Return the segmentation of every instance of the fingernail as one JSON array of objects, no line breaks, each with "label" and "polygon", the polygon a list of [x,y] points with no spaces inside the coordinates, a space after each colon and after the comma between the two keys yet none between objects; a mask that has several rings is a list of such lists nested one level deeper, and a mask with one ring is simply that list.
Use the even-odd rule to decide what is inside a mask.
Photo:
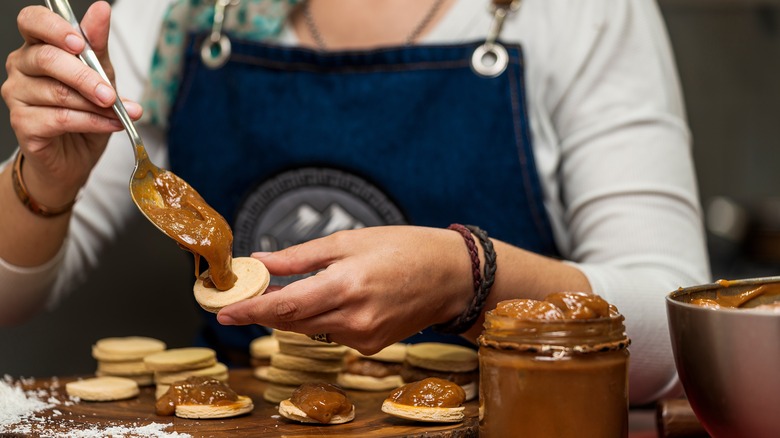
[{"label": "fingernail", "polygon": [[96,88],[95,93],[99,100],[105,104],[109,104],[113,103],[114,99],[114,93],[112,88],[100,82]]},{"label": "fingernail", "polygon": [[252,257],[257,258],[262,258],[267,256],[271,254],[271,252],[255,252],[251,254]]},{"label": "fingernail", "polygon": [[78,36],[74,34],[68,34],[65,38],[65,43],[68,48],[72,51],[78,53],[82,52],[83,46],[83,39]]},{"label": "fingernail", "polygon": [[142,112],[142,107],[137,103],[130,101],[125,101],[123,103],[128,113],[131,117],[135,117],[140,115]]},{"label": "fingernail", "polygon": [[218,322],[223,325],[236,325],[236,321],[235,320],[232,316],[226,315],[221,315],[221,314],[217,316]]}]

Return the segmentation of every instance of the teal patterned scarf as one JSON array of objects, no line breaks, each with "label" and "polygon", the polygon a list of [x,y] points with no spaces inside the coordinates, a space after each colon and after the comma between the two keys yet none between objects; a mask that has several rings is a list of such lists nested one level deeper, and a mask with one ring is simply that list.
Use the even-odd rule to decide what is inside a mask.
[{"label": "teal patterned scarf", "polygon": [[[182,64],[187,35],[192,32],[210,32],[214,21],[215,3],[219,0],[175,0],[166,13],[160,32],[142,102],[146,111],[142,122],[163,128],[167,127],[168,115],[180,85]],[[239,38],[259,41],[279,34],[291,9],[302,0],[234,0],[232,5],[226,8],[223,32]]]}]

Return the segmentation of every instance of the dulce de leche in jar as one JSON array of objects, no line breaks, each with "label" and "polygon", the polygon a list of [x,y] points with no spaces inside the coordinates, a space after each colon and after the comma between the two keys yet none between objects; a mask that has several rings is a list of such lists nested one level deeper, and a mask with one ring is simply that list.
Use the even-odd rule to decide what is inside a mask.
[{"label": "dulce de leche in jar", "polygon": [[628,339],[625,332],[624,318],[615,307],[596,295],[577,292],[561,292],[549,295],[542,301],[523,299],[503,301],[486,313],[485,329],[479,340],[480,383],[479,390],[479,437],[626,437],[628,433]]}]

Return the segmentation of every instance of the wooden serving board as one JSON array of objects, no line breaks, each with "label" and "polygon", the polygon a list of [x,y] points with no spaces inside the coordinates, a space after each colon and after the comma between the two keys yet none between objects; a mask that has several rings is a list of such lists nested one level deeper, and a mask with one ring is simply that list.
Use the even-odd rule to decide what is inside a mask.
[{"label": "wooden serving board", "polygon": [[[302,424],[288,420],[278,414],[277,406],[265,401],[262,396],[266,384],[252,376],[251,369],[230,370],[229,385],[239,394],[251,397],[256,407],[249,415],[227,419],[195,420],[156,415],[154,407],[154,387],[143,387],[138,397],[129,400],[112,402],[80,402],[72,405],[60,404],[53,408],[37,413],[44,421],[25,423],[34,423],[31,434],[41,436],[61,434],[67,436],[70,430],[74,436],[78,430],[105,429],[116,426],[135,428],[154,423],[171,424],[164,431],[190,434],[194,437],[229,437],[244,436],[261,437],[270,436],[301,437],[342,436],[455,438],[478,437],[478,402],[474,400],[466,403],[465,421],[455,424],[433,424],[409,421],[390,416],[381,411],[381,404],[390,392],[375,392],[347,391],[349,397],[356,406],[356,416],[352,422],[339,425]],[[53,384],[51,379],[38,379],[23,386],[24,390],[42,390],[63,401],[67,399],[64,389],[64,384],[76,378],[58,378],[59,386]]]}]

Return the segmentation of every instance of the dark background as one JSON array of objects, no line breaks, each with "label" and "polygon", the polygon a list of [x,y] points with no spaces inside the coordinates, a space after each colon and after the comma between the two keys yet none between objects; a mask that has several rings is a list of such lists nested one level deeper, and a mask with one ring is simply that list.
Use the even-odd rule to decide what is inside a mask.
[{"label": "dark background", "polygon": [[[686,99],[702,199],[707,215],[714,278],[745,278],[780,273],[780,148],[780,0],[659,0],[671,36]],[[121,240],[102,256],[100,269],[91,276],[89,282],[69,296],[55,311],[49,312],[20,327],[0,329],[0,375],[27,376],[63,375],[94,372],[95,363],[89,352],[94,340],[107,336],[146,335],[160,338],[172,346],[186,346],[191,344],[199,320],[187,285],[192,274],[188,255],[146,222],[138,221]],[[0,54],[4,57],[22,43],[14,24],[17,12],[31,1],[3,0],[0,4]],[[9,125],[7,108],[0,104],[0,159],[9,156],[17,144]],[[71,0],[76,13],[81,16],[91,1]],[[0,80],[6,80],[3,68]]]}]

